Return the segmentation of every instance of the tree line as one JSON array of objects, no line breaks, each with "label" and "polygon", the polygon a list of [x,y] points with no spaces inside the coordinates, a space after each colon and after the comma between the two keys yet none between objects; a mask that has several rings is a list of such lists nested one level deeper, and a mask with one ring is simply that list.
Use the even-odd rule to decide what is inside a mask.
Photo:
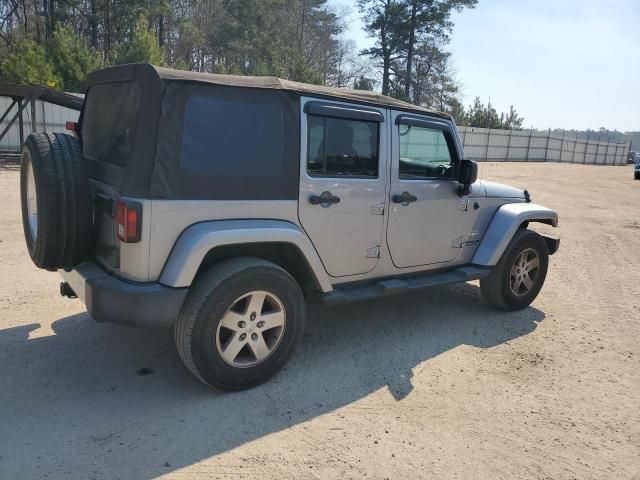
[{"label": "tree line", "polygon": [[43,84],[69,91],[83,91],[89,71],[111,65],[141,62],[187,70],[244,75],[271,75],[293,80],[331,86],[373,90],[379,85],[383,93],[415,104],[450,112],[460,124],[496,128],[520,128],[523,120],[514,110],[499,116],[490,104],[485,108],[478,100],[466,109],[460,103],[460,88],[447,47],[453,27],[451,13],[476,6],[478,0],[357,0],[357,8],[365,23],[365,31],[375,42],[371,48],[359,52],[354,42],[345,38],[347,12],[330,5],[327,0],[1,0],[0,5],[0,81]]},{"label": "tree line", "polygon": [[553,129],[547,130],[552,134],[558,137],[577,138],[585,140],[600,141],[612,143],[620,143],[631,142],[633,151],[638,150],[640,145],[640,131],[627,131],[623,132],[616,130],[610,130],[604,127],[601,127],[597,130],[590,129],[584,130],[579,130],[573,129],[569,130],[557,129]]},{"label": "tree line", "polygon": [[350,86],[358,79],[361,87],[370,84],[358,78],[368,75],[366,60],[359,56],[354,43],[343,38],[344,25],[338,12],[331,9],[325,0],[6,0],[0,4],[0,72],[3,78],[38,83],[54,82],[62,88],[72,89],[82,85],[89,71],[103,66],[135,62],[146,62],[189,70],[244,75],[272,75],[305,82],[323,84],[339,87]]},{"label": "tree line", "polygon": [[479,97],[476,97],[473,104],[466,109],[456,98],[452,99],[450,112],[455,119],[457,124],[464,126],[499,129],[510,129],[519,130],[523,128],[524,118],[518,114],[513,106],[510,106],[508,113],[502,112],[498,115],[497,111],[490,101],[486,106],[481,102]]}]

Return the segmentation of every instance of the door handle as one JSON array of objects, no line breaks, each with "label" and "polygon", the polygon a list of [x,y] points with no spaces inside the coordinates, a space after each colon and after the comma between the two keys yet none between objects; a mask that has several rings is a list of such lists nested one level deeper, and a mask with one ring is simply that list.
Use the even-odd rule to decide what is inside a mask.
[{"label": "door handle", "polygon": [[410,203],[417,201],[417,197],[413,195],[411,195],[407,190],[400,195],[393,195],[392,198],[392,202],[395,203],[399,203],[405,206],[409,204]]},{"label": "door handle", "polygon": [[324,191],[321,195],[311,195],[309,198],[309,202],[313,205],[320,205],[324,208],[328,208],[332,205],[340,203],[340,198],[331,194],[332,193],[328,191]]}]

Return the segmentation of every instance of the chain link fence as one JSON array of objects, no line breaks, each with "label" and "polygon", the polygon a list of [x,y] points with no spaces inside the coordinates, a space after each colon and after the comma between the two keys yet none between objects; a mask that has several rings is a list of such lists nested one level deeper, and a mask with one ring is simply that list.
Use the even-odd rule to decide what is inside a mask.
[{"label": "chain link fence", "polygon": [[557,136],[548,131],[542,132],[531,130],[502,130],[460,126],[459,130],[463,145],[466,158],[478,161],[503,161],[554,162],[609,165],[626,165],[632,142],[616,143],[601,141],[594,139],[583,139],[567,135]]}]

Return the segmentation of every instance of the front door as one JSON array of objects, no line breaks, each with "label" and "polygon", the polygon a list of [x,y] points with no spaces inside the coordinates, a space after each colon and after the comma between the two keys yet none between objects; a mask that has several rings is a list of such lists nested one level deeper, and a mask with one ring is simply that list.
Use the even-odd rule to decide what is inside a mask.
[{"label": "front door", "polygon": [[459,197],[457,190],[459,185],[455,178],[456,167],[459,157],[451,124],[436,117],[409,115],[392,112],[392,158],[389,220],[387,234],[387,240],[394,266],[401,268],[437,264],[444,266],[454,261],[461,251],[461,238],[470,220],[467,210],[467,199]]},{"label": "front door", "polygon": [[384,226],[384,210],[387,162],[383,161],[388,158],[385,122],[387,113],[385,109],[364,108],[339,102],[330,102],[305,99],[301,102],[302,129],[299,211],[299,220],[315,247],[329,275],[336,277],[367,273],[377,265]]}]

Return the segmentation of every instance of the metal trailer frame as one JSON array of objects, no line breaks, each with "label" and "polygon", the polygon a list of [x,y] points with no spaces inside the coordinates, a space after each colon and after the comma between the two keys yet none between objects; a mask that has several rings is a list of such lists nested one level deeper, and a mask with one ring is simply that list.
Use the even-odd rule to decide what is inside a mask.
[{"label": "metal trailer frame", "polygon": [[6,126],[0,132],[0,141],[2,140],[16,121],[18,121],[19,131],[20,145],[24,145],[24,117],[23,113],[26,107],[30,104],[31,114],[31,131],[36,132],[36,123],[35,102],[38,100],[75,110],[80,111],[84,101],[82,98],[38,85],[29,85],[0,82],[0,97],[10,97],[12,101],[8,108],[0,115],[0,124],[7,118],[15,106],[16,110]]}]

